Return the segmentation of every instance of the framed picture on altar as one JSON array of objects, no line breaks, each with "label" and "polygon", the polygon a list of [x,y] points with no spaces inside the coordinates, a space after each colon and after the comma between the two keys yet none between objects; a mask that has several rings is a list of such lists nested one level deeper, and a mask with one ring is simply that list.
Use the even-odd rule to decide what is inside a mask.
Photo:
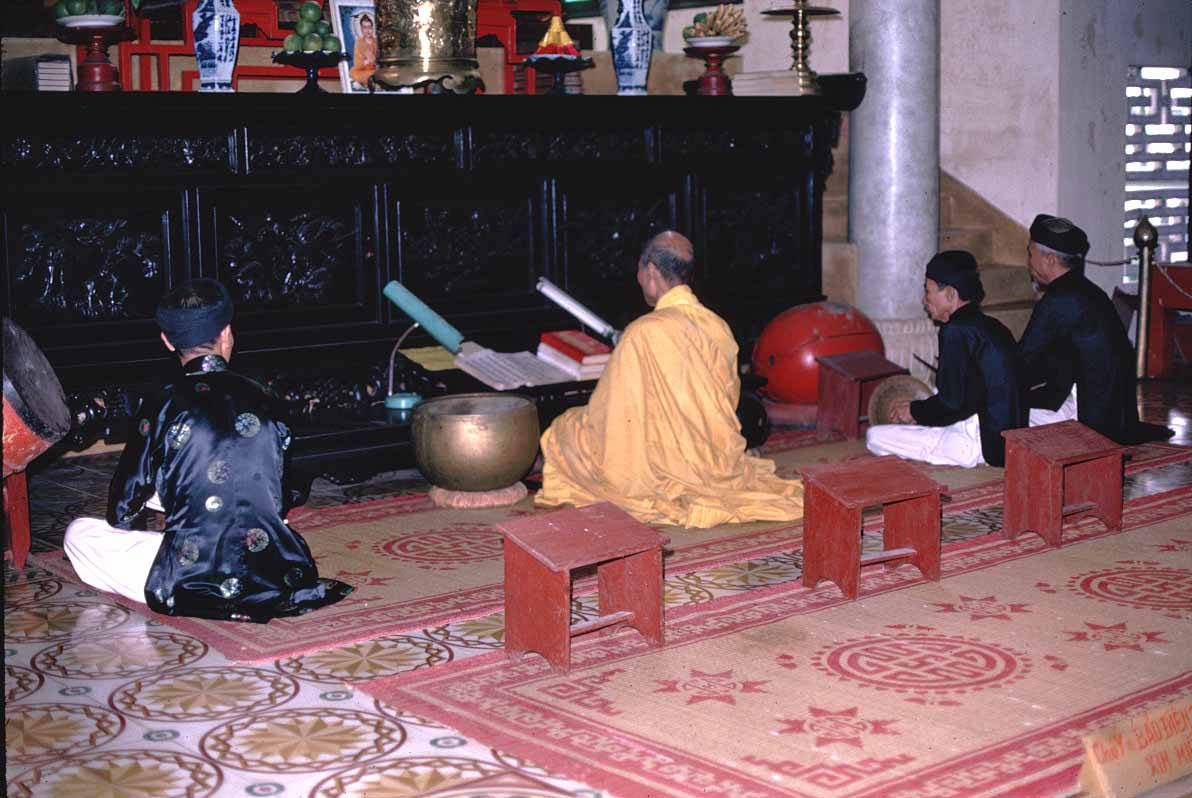
[{"label": "framed picture on altar", "polygon": [[367,81],[376,68],[378,45],[376,34],[377,26],[375,3],[371,0],[330,0],[331,23],[334,33],[340,40],[349,58],[338,65],[343,93],[368,93]]}]

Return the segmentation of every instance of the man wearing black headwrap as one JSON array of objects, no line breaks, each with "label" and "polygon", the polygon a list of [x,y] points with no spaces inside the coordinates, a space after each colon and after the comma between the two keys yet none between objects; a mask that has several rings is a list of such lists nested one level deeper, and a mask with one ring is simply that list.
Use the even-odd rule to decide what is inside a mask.
[{"label": "man wearing black headwrap", "polygon": [[923,400],[913,401],[894,409],[904,423],[869,427],[866,446],[877,455],[891,454],[937,464],[971,467],[984,463],[1000,467],[1005,463],[1004,430],[1027,426],[1027,409],[1014,337],[1000,322],[984,314],[979,306],[984,294],[974,257],[966,251],[946,251],[935,255],[927,265],[923,306],[938,326],[939,362],[936,378],[937,394]]},{"label": "man wearing black headwrap", "polygon": [[[306,542],[284,522],[289,496],[283,489],[285,454],[291,439],[272,398],[261,386],[227,369],[233,348],[232,303],[225,288],[215,280],[195,280],[175,288],[163,298],[156,314],[164,345],[181,360],[183,374],[137,414],[111,486],[107,520],[79,518],[67,529],[64,547],[81,579],[91,586],[143,602],[162,614],[257,622],[304,612],[342,600],[353,588],[336,580],[320,578]],[[165,533],[140,531],[134,526],[146,508],[165,511]]]},{"label": "man wearing black headwrap", "polygon": [[1103,290],[1084,276],[1084,258],[1090,246],[1084,232],[1067,219],[1039,214],[1031,225],[1027,264],[1032,278],[1044,293],[1034,309],[1019,346],[1025,368],[1027,385],[1033,388],[1028,397],[1032,410],[1032,421],[1061,420],[1072,415],[1063,410],[1075,403],[1075,416],[1081,422],[1122,445],[1169,438],[1173,430],[1139,422],[1137,411],[1134,351],[1112,301]]}]

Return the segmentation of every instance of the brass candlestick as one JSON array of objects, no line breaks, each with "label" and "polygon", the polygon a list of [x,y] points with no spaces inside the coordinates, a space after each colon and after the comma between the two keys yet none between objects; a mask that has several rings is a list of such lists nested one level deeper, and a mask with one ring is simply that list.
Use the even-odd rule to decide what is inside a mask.
[{"label": "brass candlestick", "polygon": [[806,0],[794,0],[793,8],[765,10],[762,14],[770,16],[792,16],[792,30],[790,35],[793,58],[792,70],[797,77],[798,93],[804,95],[818,95],[820,91],[817,75],[809,66],[810,49],[812,40],[809,23],[812,17],[823,17],[839,15],[839,11],[833,8],[807,5]]}]

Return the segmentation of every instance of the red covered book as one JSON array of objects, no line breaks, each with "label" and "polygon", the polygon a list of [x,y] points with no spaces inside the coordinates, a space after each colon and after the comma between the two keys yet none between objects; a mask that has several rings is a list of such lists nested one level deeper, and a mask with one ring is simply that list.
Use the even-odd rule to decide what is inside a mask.
[{"label": "red covered book", "polygon": [[563,331],[541,333],[540,344],[548,347],[582,365],[592,365],[606,363],[611,354],[611,347],[579,330],[567,330]]}]

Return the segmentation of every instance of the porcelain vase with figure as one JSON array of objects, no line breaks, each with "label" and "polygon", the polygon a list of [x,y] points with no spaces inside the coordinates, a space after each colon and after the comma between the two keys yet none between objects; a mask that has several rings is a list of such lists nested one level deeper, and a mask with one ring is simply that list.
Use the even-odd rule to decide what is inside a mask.
[{"label": "porcelain vase with figure", "polygon": [[197,66],[200,74],[200,92],[233,92],[232,76],[237,61],[240,26],[240,16],[232,0],[201,0],[192,16]]},{"label": "porcelain vase with figure", "polygon": [[614,66],[618,87],[618,95],[645,95],[653,43],[653,32],[643,13],[643,0],[620,0],[617,19],[611,34]]}]

